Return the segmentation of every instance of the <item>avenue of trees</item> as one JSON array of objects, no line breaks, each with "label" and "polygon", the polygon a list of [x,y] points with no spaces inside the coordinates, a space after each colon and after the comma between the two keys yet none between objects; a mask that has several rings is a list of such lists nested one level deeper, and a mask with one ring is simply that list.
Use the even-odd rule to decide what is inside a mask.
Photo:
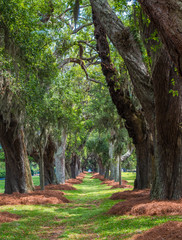
[{"label": "avenue of trees", "polygon": [[135,189],[151,188],[151,199],[178,199],[182,197],[182,135],[181,130],[182,114],[181,109],[182,81],[181,5],[180,1],[169,0],[167,4],[163,1],[91,0],[60,1],[56,0],[45,1],[41,0],[7,0],[0,3],[0,141],[5,155],[6,174],[5,187],[5,193],[18,192],[22,193],[34,189],[31,174],[29,161],[30,157],[39,165],[41,189],[46,185],[64,183],[67,178],[75,178],[83,170],[90,169],[121,183],[121,168],[136,169]]}]

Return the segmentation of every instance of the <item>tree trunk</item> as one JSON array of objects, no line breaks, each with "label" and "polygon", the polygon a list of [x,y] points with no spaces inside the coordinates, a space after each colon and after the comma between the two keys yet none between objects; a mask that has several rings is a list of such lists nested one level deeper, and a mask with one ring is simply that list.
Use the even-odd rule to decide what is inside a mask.
[{"label": "tree trunk", "polygon": [[121,160],[119,158],[119,184],[121,187],[122,183],[121,170]]},{"label": "tree trunk", "polygon": [[66,173],[65,177],[66,179],[70,179],[71,177],[71,167],[69,162],[67,158],[65,164],[65,175]]},{"label": "tree trunk", "polygon": [[64,184],[65,182],[65,156],[66,144],[67,136],[66,129],[63,129],[62,133],[61,144],[58,148],[56,153],[55,154],[55,160],[56,170],[56,174],[57,182],[60,183]]},{"label": "tree trunk", "polygon": [[[113,67],[108,65],[109,61],[108,57],[109,53],[107,47],[103,48],[106,41],[100,36],[105,35],[104,28],[97,22],[99,18],[106,31],[108,36],[123,58],[127,67],[137,96],[143,108],[145,116],[150,127],[151,132],[156,134],[154,136],[155,156],[155,169],[156,174],[151,193],[152,198],[163,199],[176,199],[181,197],[182,186],[181,153],[181,133],[180,129],[181,119],[181,87],[178,80],[174,87],[173,94],[177,89],[179,93],[179,97],[174,97],[168,94],[172,87],[171,80],[175,80],[171,71],[172,67],[168,57],[164,51],[157,59],[158,62],[152,70],[152,79],[154,87],[154,94],[151,86],[151,82],[145,66],[142,60],[141,53],[129,31],[123,25],[114,13],[105,0],[90,0],[93,10],[93,18],[95,27],[99,26],[101,29],[97,29],[95,35],[97,39],[101,38],[99,48],[99,53],[102,61],[107,67],[102,66],[104,74],[109,76],[109,72],[113,74]],[[146,130],[143,130],[143,122],[137,113],[133,118],[131,114],[126,125],[127,125],[132,122],[133,127],[130,129],[136,129],[138,123],[138,131],[134,131],[133,137],[129,129],[129,135],[134,139],[134,143],[136,147],[137,157],[137,161],[141,160],[142,164],[145,159],[145,165],[148,166],[148,158],[144,152],[143,148],[148,137],[146,134]],[[137,174],[139,174],[136,185],[140,186],[139,180],[143,186],[143,183],[140,174],[144,174],[138,169],[142,166],[138,161]],[[115,90],[116,98],[112,97],[118,109],[117,102],[121,102],[121,99]],[[110,88],[114,85],[111,78],[108,84]],[[175,50],[179,56],[178,60],[180,69],[181,64],[180,57],[176,48]],[[169,47],[173,52],[173,47],[169,43]],[[150,1],[140,1],[144,4]],[[119,113],[122,117],[121,107]],[[163,19],[163,15],[160,12],[160,15]],[[173,2],[175,1],[170,0],[169,3]],[[167,38],[166,42],[171,40]],[[157,3],[162,1],[154,1]],[[155,15],[155,11],[153,8],[153,12]],[[134,119],[136,124],[134,126]],[[110,92],[112,96],[111,89]],[[145,172],[147,173],[147,168]]]},{"label": "tree trunk", "polygon": [[[107,35],[122,57],[127,67],[134,89],[135,93],[139,100],[144,110],[145,117],[148,123],[152,126],[154,119],[154,104],[153,89],[148,71],[143,61],[142,55],[139,47],[129,29],[130,28],[126,28],[111,8],[106,0],[90,0],[92,8],[93,14],[93,19],[96,30],[95,35],[96,40],[103,35]],[[109,45],[106,43],[105,48],[101,48],[102,50],[99,55],[102,59],[102,55],[107,58],[102,60],[110,67],[107,70],[107,72],[111,71],[112,76],[114,67],[113,67],[109,58],[107,57],[106,52],[109,53]],[[100,45],[104,45],[101,41],[104,40],[104,44],[106,42],[103,37],[100,42]],[[116,89],[118,88],[119,80],[115,83],[116,85]],[[106,71],[103,65],[102,68]],[[99,30],[99,26],[101,27]]]},{"label": "tree trunk", "polygon": [[100,176],[101,175],[105,175],[105,168],[102,162],[102,160],[99,155],[98,159],[99,171]]},{"label": "tree trunk", "polygon": [[40,178],[40,186],[41,190],[44,190],[45,188],[45,183],[44,168],[44,161],[43,157],[44,153],[43,155],[43,150],[40,145],[39,150],[40,157],[39,160],[39,164]]},{"label": "tree trunk", "polygon": [[134,186],[135,189],[142,189],[149,188],[150,186],[150,162],[151,160],[150,155],[148,149],[148,144],[147,137],[144,141],[137,144],[135,144],[137,161],[136,172],[136,178]]},{"label": "tree trunk", "polygon": [[[111,141],[109,144],[109,154],[111,163],[110,164],[110,174],[109,179],[112,180],[114,179],[114,166],[113,162],[114,158],[114,142]],[[114,131],[111,131],[111,135],[112,137],[112,132]]]},{"label": "tree trunk", "polygon": [[5,189],[5,193],[11,194],[14,192],[24,193],[30,191],[34,190],[31,174],[30,167],[25,145],[24,140],[23,130],[19,130],[18,124],[16,120],[12,118],[10,123],[8,125],[5,121],[4,123],[2,116],[0,118],[0,141],[3,148],[5,154],[6,164],[6,170]]},{"label": "tree trunk", "polygon": [[[178,199],[182,197],[182,135],[181,131],[182,113],[181,109],[182,97],[182,87],[181,83],[182,79],[178,76],[174,70],[173,65],[166,50],[162,48],[157,59],[156,65],[153,74],[154,91],[155,95],[156,107],[156,119],[155,126],[156,124],[155,135],[155,163],[156,171],[155,180],[152,187],[151,196],[154,199]],[[178,96],[174,96],[168,93],[172,88],[174,92],[178,90]],[[171,85],[171,80],[175,81],[175,86]]]},{"label": "tree trunk", "polygon": [[45,181],[45,185],[53,184],[57,184],[57,181],[54,168],[55,161],[54,157],[55,149],[55,145],[50,135],[49,135],[46,147],[45,146],[44,157],[43,155],[44,161],[44,173]]},{"label": "tree trunk", "polygon": [[106,168],[104,177],[105,179],[109,179],[109,173],[110,165],[107,165]]},{"label": "tree trunk", "polygon": [[[144,145],[145,141],[147,138],[147,128],[145,120],[141,112],[136,110],[130,98],[128,91],[124,91],[119,83],[120,83],[120,79],[118,79],[118,75],[116,70],[113,65],[110,58],[110,52],[109,45],[106,38],[106,34],[95,11],[95,6],[93,12],[93,20],[95,28],[95,37],[97,41],[97,49],[99,53],[101,60],[102,70],[108,84],[111,97],[115,105],[120,116],[125,119],[125,126],[128,131],[129,135],[133,140],[133,142],[138,150],[136,151],[137,157],[137,161],[138,169],[140,165],[141,166],[147,166],[147,169],[143,172],[138,170],[136,175],[141,174],[135,178],[137,178],[136,185],[137,188],[142,189],[149,185],[145,183],[149,181],[148,176],[145,181],[141,180],[147,177],[146,172],[148,172],[148,165],[149,157],[146,151],[145,152],[141,150]],[[141,175],[144,174],[144,176]]]},{"label": "tree trunk", "polygon": [[115,174],[114,178],[115,182],[118,182],[119,180],[119,164],[120,160],[118,155],[116,159],[115,170]]},{"label": "tree trunk", "polygon": [[77,160],[77,156],[74,152],[72,155],[72,160],[70,165],[71,169],[71,178],[74,178],[75,180],[76,176],[76,168]]},{"label": "tree trunk", "polygon": [[170,56],[174,62],[179,71],[179,72],[182,77],[182,17],[181,19],[182,13],[182,4],[181,0],[170,0],[166,1],[162,0],[154,1],[156,0],[139,0],[140,3],[142,8],[146,13],[154,24],[159,33],[161,38],[167,49]]}]

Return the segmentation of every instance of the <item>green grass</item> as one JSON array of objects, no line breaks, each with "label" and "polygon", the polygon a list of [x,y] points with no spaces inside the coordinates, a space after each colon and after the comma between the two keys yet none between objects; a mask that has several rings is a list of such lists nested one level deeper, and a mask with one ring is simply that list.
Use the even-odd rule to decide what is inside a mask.
[{"label": "green grass", "polygon": [[[40,182],[39,176],[34,176],[32,177],[34,185],[37,186],[41,183]],[[5,184],[5,180],[0,180],[0,193],[4,193]]]},{"label": "green grass", "polygon": [[[72,201],[71,203],[58,205],[20,206],[1,206],[1,211],[8,211],[20,215],[22,218],[18,221],[6,223],[0,225],[0,239],[4,240],[11,239],[23,240],[49,239],[59,238],[64,240],[77,239],[87,240],[100,239],[130,239],[136,232],[146,230],[156,225],[172,220],[182,220],[180,216],[160,217],[150,217],[116,216],[107,215],[107,211],[118,201],[115,201],[108,199],[114,192],[122,191],[123,190],[113,189],[105,185],[101,185],[99,179],[90,179],[90,174],[87,175],[82,184],[76,185],[77,191],[63,191],[66,193],[66,197]],[[127,178],[133,181],[134,175],[133,173],[123,173],[123,179]]]}]

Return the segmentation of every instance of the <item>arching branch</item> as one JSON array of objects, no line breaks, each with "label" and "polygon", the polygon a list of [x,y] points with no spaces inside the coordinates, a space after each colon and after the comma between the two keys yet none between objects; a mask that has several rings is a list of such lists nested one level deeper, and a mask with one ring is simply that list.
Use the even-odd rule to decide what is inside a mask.
[{"label": "arching branch", "polygon": [[81,59],[73,58],[69,58],[65,59],[61,64],[60,62],[59,68],[63,68],[64,65],[71,63],[75,63],[79,64],[85,73],[86,77],[86,79],[93,82],[98,83],[102,85],[104,85],[103,83],[95,79],[89,77],[88,73],[86,69],[86,66],[85,66],[83,61]]}]

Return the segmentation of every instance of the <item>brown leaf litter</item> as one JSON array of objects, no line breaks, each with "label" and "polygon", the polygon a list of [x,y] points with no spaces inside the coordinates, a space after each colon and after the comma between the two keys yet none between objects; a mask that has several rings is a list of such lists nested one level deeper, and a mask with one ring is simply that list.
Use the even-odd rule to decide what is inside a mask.
[{"label": "brown leaf litter", "polygon": [[122,180],[122,184],[120,185],[119,186],[119,182],[115,182],[114,180],[105,179],[103,175],[101,175],[98,173],[94,173],[92,177],[90,178],[94,179],[98,179],[102,181],[101,185],[102,184],[107,184],[108,186],[112,186],[111,189],[120,188],[133,188],[133,186],[127,184],[128,182],[124,180]]},{"label": "brown leaf litter", "polygon": [[135,190],[133,191],[128,191],[116,193],[113,194],[110,199],[116,200],[120,199],[127,200],[118,203],[111,208],[108,212],[109,214],[122,215],[132,215],[137,216],[141,215],[152,216],[158,215],[156,216],[173,215],[182,215],[182,199],[178,200],[168,201],[159,201],[155,200],[151,201],[150,198],[150,190]]},{"label": "brown leaf litter", "polygon": [[20,219],[21,217],[15,214],[14,214],[7,212],[0,212],[0,223],[9,222],[10,222]]},{"label": "brown leaf litter", "polygon": [[130,240],[182,240],[182,222],[172,221],[170,221],[166,223],[156,227],[154,227],[145,232],[141,234],[134,235],[134,237]]}]

